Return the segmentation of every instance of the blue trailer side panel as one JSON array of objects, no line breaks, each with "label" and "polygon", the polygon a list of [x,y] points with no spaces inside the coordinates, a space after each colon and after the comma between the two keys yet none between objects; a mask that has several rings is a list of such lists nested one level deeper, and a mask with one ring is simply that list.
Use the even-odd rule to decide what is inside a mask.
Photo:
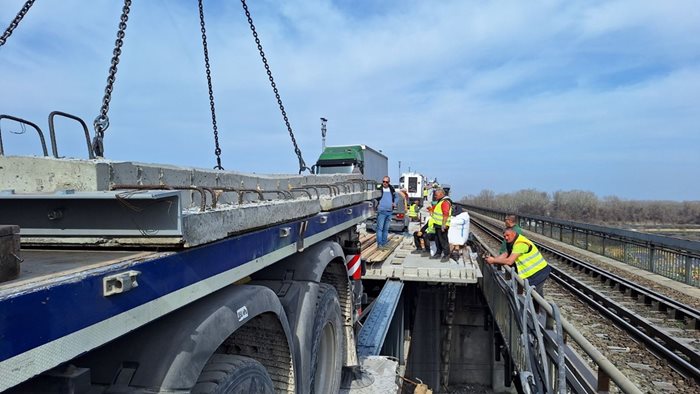
[{"label": "blue trailer side panel", "polygon": [[[260,230],[179,252],[159,253],[154,259],[124,261],[105,267],[91,270],[19,292],[4,291],[0,295],[0,391],[1,391],[117,337],[189,303],[235,282],[257,270],[295,253],[302,220]],[[312,244],[364,220],[370,213],[369,204],[361,203],[354,206],[316,215],[306,221],[305,243]],[[139,286],[128,292],[107,297],[103,295],[103,277],[127,270],[138,271]]]}]

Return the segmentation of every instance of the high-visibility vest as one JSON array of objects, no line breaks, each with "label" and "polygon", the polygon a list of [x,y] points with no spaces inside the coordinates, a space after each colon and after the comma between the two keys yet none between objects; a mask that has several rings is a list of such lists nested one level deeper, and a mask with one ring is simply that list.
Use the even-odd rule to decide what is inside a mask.
[{"label": "high-visibility vest", "polygon": [[416,203],[415,203],[411,205],[409,212],[409,217],[415,218],[418,217],[418,207]]},{"label": "high-visibility vest", "polygon": [[424,189],[423,192],[423,197],[426,198],[428,197],[428,189]]},{"label": "high-visibility vest", "polygon": [[520,243],[528,245],[529,251],[518,256],[516,260],[516,263],[518,274],[522,279],[525,279],[532,276],[547,266],[547,262],[543,257],[536,246],[528,239],[524,235],[519,235],[516,240],[514,245]]},{"label": "high-visibility vest", "polygon": [[435,224],[442,225],[443,218],[442,209],[442,204],[446,201],[450,202],[450,207],[446,224],[446,227],[450,225],[452,211],[452,207],[451,200],[447,197],[443,197],[435,206],[432,212],[431,216]]},{"label": "high-visibility vest", "polygon": [[428,225],[426,229],[426,233],[431,234],[435,233],[434,224],[432,217],[429,217],[428,220]]}]

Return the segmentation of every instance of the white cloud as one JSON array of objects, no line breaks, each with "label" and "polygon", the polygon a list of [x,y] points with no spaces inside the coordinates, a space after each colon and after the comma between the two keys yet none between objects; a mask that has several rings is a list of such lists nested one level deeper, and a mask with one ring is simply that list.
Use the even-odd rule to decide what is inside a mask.
[{"label": "white cloud", "polygon": [[[674,178],[681,167],[700,166],[700,157],[685,153],[697,151],[700,117],[694,106],[700,99],[700,51],[695,42],[700,32],[700,13],[692,0],[667,3],[648,1],[535,1],[531,2],[423,1],[339,2],[321,0],[251,1],[250,8],[297,139],[308,165],[313,164],[320,148],[319,117],[329,118],[329,144],[364,143],[384,151],[390,158],[390,174],[396,178],[397,162],[450,182],[458,196],[488,188],[503,192],[529,187],[547,191],[574,188],[631,198],[697,199],[700,188],[679,190],[668,185],[684,181]],[[162,1],[133,4],[110,111],[112,125],[107,135],[107,152],[111,157],[209,167],[213,161],[213,140],[196,4]],[[47,113],[58,108],[78,115],[91,123],[101,104],[121,4],[103,0],[90,2],[36,3],[5,47],[0,48],[0,112],[22,116],[44,125]],[[297,161],[239,2],[207,1],[205,7],[220,136],[226,168],[252,172],[296,172]],[[638,171],[667,174],[653,190],[635,181]],[[0,21],[10,21],[24,1],[3,0]],[[506,177],[502,158],[511,157],[525,162]],[[617,191],[612,180],[599,183],[599,167],[616,180],[630,179]]]}]

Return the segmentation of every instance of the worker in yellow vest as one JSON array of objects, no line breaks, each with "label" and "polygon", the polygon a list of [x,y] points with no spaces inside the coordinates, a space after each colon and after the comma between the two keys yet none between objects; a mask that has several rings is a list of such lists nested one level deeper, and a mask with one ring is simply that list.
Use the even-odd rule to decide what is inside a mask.
[{"label": "worker in yellow vest", "polygon": [[418,205],[416,201],[415,202],[414,200],[409,209],[409,216],[412,222],[413,221],[419,221],[419,209]]},{"label": "worker in yellow vest", "polygon": [[437,251],[435,255],[430,258],[434,259],[441,258],[441,262],[449,262],[449,257],[450,251],[448,239],[448,232],[452,210],[452,202],[443,189],[438,187],[434,192],[434,198],[437,202],[432,211],[431,216],[434,222],[434,226],[436,237],[436,243]]},{"label": "worker in yellow vest", "polygon": [[[434,238],[434,231],[432,218],[429,218],[427,222],[423,225],[421,229],[413,233],[414,240],[415,250],[410,253],[414,254],[420,254],[425,257],[430,257],[430,243]],[[421,245],[421,239],[423,240]]]},{"label": "worker in yellow vest", "polygon": [[490,264],[496,264],[512,266],[515,264],[518,275],[523,279],[528,279],[530,285],[535,287],[537,292],[544,297],[544,283],[550,274],[551,268],[532,241],[527,238],[523,235],[519,234],[511,227],[505,229],[503,234],[506,241],[507,251],[496,257],[490,256],[486,258],[486,262]]}]

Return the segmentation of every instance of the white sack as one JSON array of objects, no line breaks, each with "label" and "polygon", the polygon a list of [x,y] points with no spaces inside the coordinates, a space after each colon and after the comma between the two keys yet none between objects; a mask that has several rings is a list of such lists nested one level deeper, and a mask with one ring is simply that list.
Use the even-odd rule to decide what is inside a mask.
[{"label": "white sack", "polygon": [[466,244],[469,234],[469,230],[470,220],[468,212],[464,212],[454,217],[452,217],[450,221],[450,226],[448,230],[448,236],[449,244],[454,245],[462,245]]}]

